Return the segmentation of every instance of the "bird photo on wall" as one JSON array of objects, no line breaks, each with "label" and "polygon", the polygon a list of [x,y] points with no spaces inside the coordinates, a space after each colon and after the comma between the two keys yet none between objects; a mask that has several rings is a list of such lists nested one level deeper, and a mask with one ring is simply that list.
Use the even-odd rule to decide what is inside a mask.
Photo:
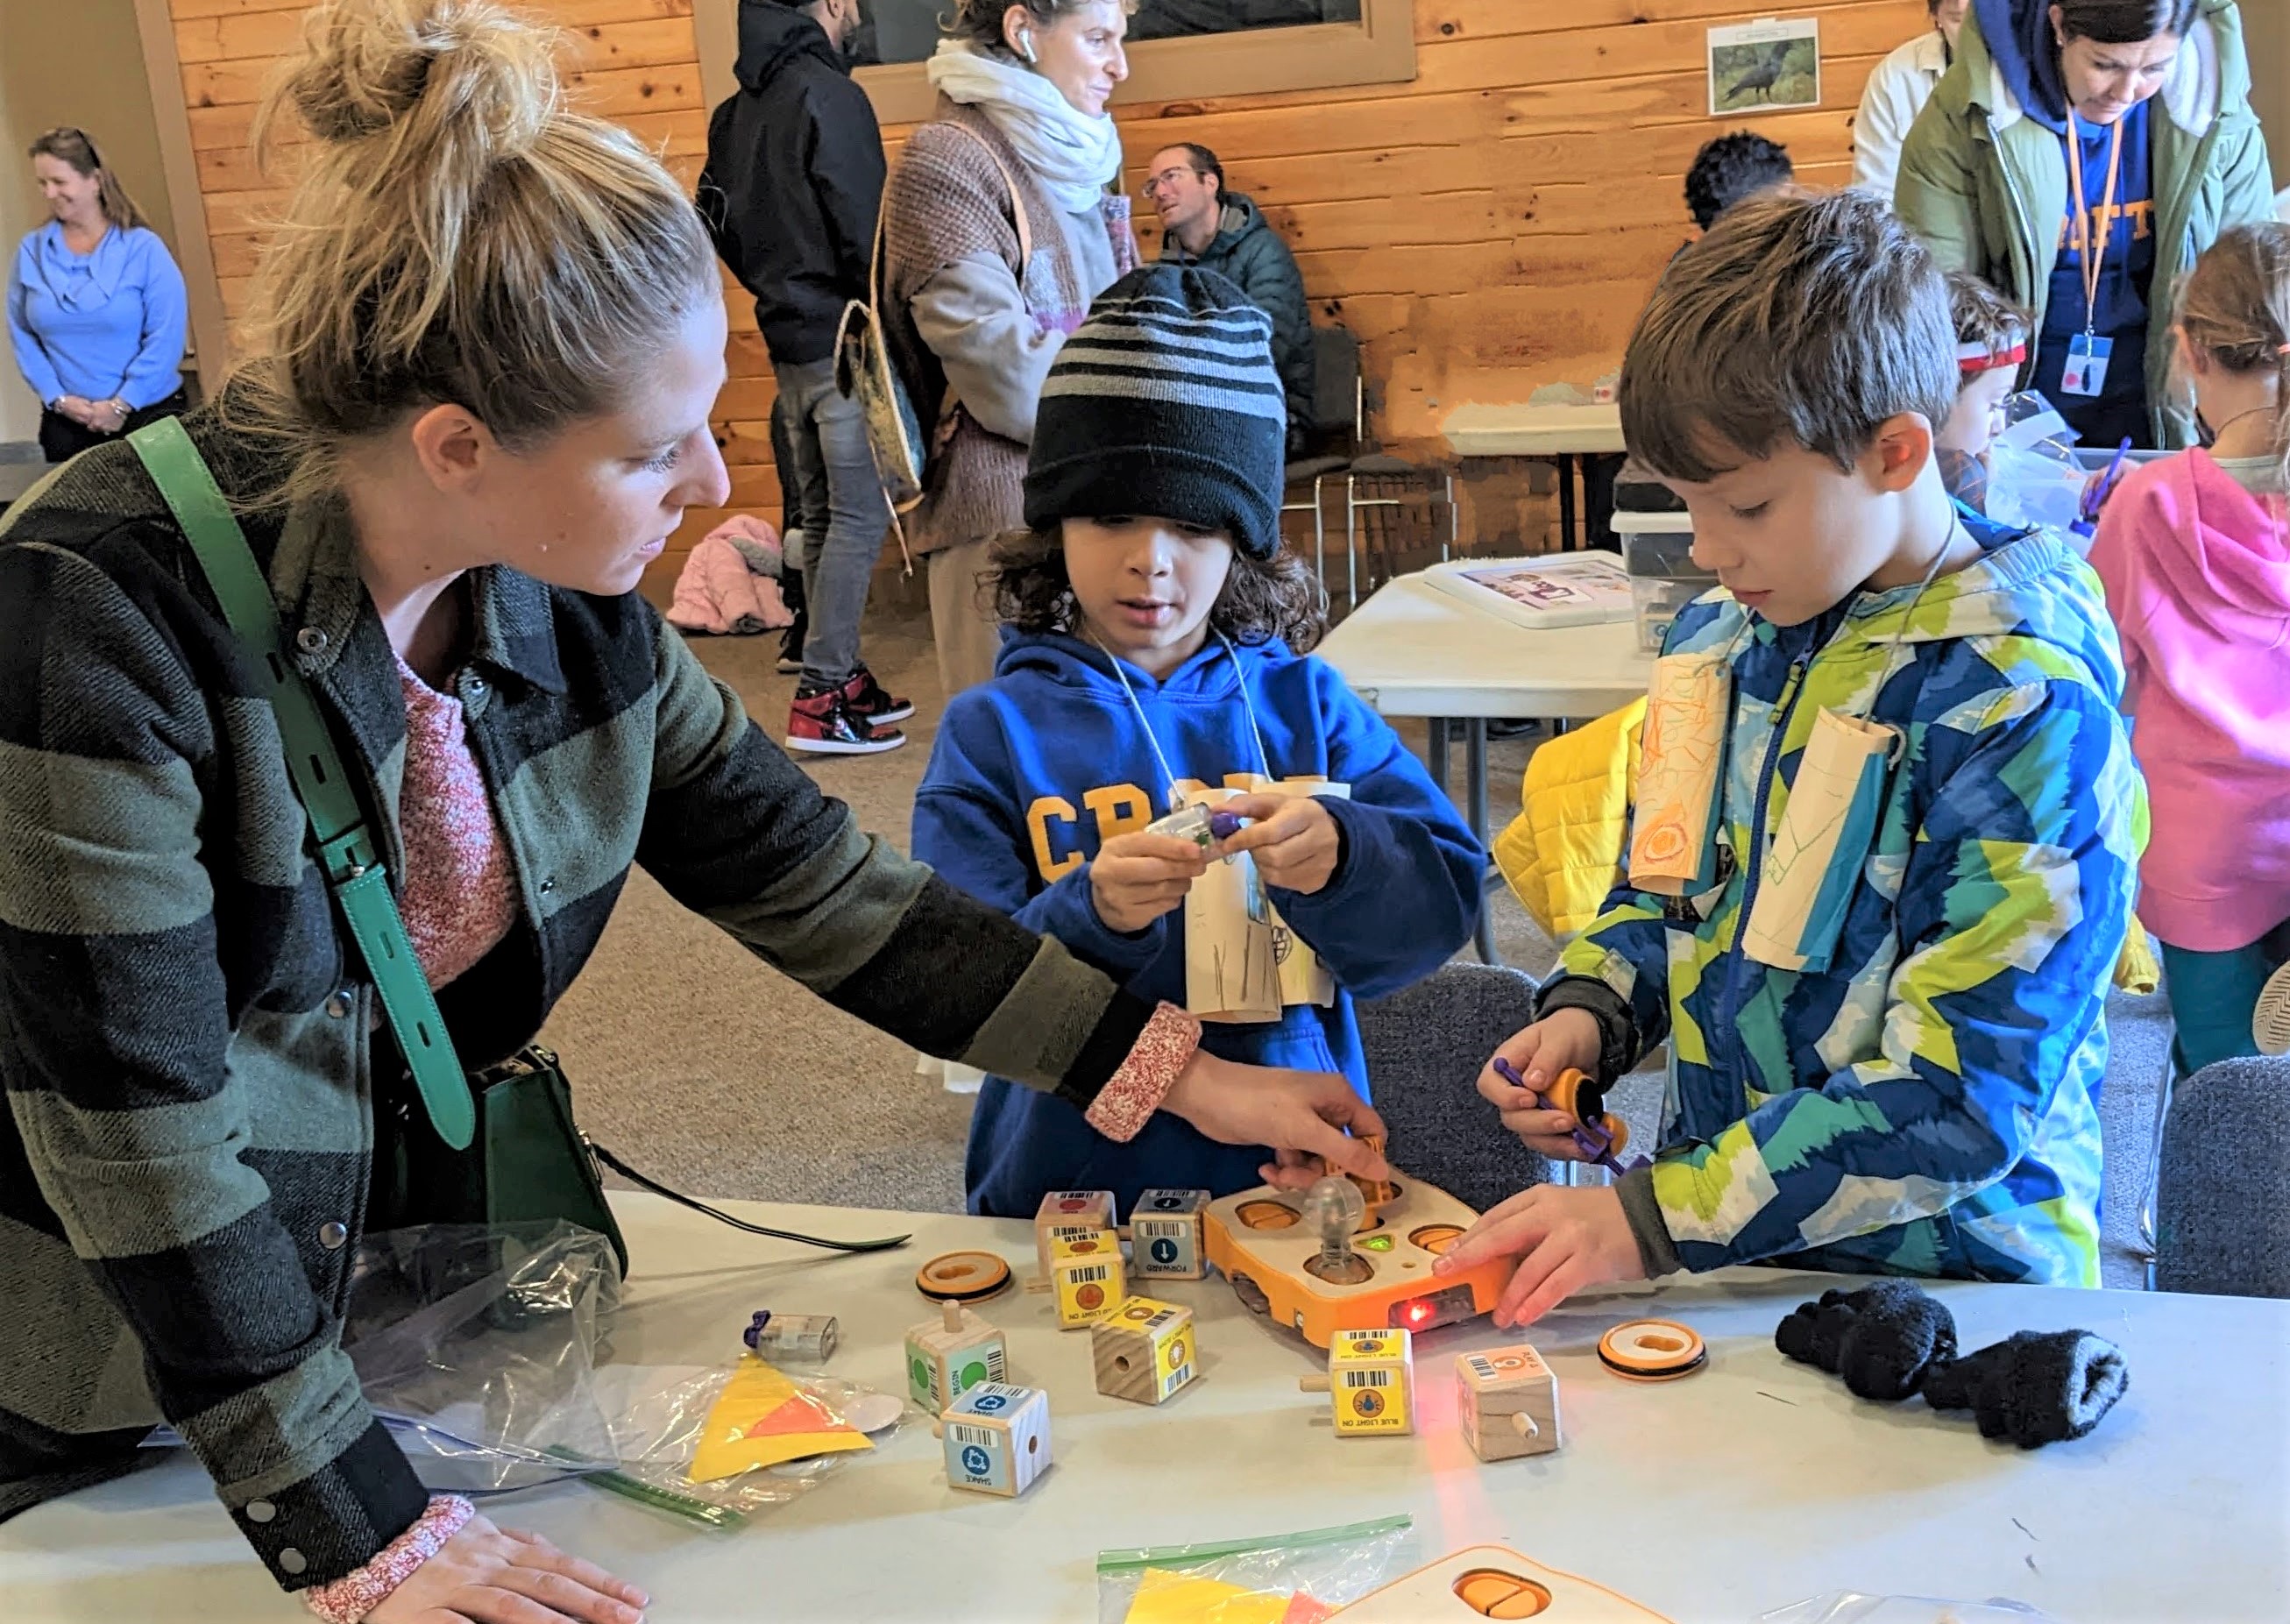
[{"label": "bird photo on wall", "polygon": [[1805,20],[1710,28],[1708,33],[1710,112],[1713,117],[1758,109],[1820,106],[1818,21]]}]

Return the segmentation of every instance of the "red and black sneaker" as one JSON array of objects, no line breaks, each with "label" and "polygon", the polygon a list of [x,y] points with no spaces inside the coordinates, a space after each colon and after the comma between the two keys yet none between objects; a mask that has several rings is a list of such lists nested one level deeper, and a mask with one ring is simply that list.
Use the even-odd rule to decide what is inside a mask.
[{"label": "red and black sneaker", "polygon": [[903,733],[893,727],[877,726],[851,705],[847,686],[809,692],[800,686],[792,706],[785,745],[790,751],[830,755],[869,755],[897,748],[906,741]]},{"label": "red and black sneaker", "polygon": [[858,666],[841,689],[853,711],[878,727],[909,719],[916,708],[909,699],[893,696],[877,681],[864,663]]}]

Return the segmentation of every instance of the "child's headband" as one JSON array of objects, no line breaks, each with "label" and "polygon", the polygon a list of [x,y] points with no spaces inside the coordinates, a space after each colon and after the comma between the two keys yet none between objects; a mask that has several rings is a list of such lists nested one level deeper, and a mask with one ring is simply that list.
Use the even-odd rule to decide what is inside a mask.
[{"label": "child's headband", "polygon": [[1961,378],[1966,379],[1983,372],[2006,366],[2018,366],[2026,360],[2028,350],[2026,334],[2015,332],[2007,336],[2000,347],[1994,347],[1985,341],[1976,340],[1958,344],[1956,353]]}]

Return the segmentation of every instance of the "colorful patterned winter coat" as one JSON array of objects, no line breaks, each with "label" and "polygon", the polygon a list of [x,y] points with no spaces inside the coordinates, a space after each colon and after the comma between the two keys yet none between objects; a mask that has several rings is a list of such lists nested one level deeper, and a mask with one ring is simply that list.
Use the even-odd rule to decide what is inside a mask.
[{"label": "colorful patterned winter coat", "polygon": [[[1566,949],[1542,1006],[1590,1008],[1607,1032],[1604,1070],[1631,1064],[1668,1036],[1676,1041],[1661,1152],[1625,1180],[1624,1201],[1649,1257],[1698,1270],[1766,1258],[1847,1271],[2097,1285],[2102,1141],[2094,1100],[2107,1060],[2104,999],[2124,938],[2147,820],[2145,794],[2118,709],[2124,672],[2096,576],[2056,535],[2010,533],[1971,518],[1989,556],[1926,587],[1865,593],[1805,626],[1778,629],[1715,591],[1677,617],[1666,652],[1719,652],[1734,683],[1712,888],[1681,899],[1618,886],[1600,919]],[[1794,972],[1754,961],[1739,944],[1815,721],[1824,708],[1896,729],[1901,743],[1875,794],[1873,827],[1827,865],[1814,964]],[[1657,1212],[1669,1242],[1646,1233]]]}]

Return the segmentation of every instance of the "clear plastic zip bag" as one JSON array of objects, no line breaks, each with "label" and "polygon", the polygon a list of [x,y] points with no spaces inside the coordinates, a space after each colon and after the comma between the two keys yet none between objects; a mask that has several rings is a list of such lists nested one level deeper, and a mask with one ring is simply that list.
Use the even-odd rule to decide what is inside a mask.
[{"label": "clear plastic zip bag", "polygon": [[1414,1566],[1413,1518],[1404,1515],[1354,1524],[1247,1540],[1172,1547],[1101,1551],[1096,1560],[1100,1624],[1312,1624],[1376,1589]]}]

